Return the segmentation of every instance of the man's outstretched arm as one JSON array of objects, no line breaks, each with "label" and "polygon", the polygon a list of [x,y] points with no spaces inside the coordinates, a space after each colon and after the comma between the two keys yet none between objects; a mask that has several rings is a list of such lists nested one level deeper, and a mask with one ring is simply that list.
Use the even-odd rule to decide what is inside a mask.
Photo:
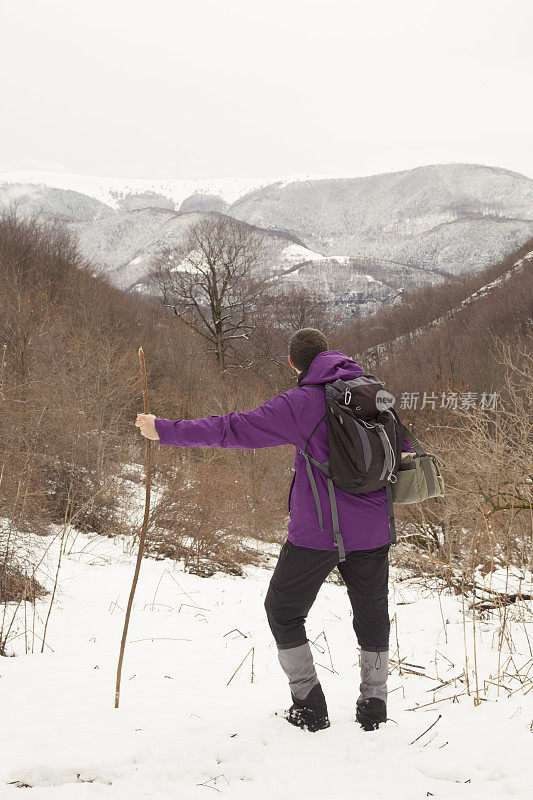
[{"label": "man's outstretched arm", "polygon": [[183,447],[220,447],[236,449],[253,449],[281,445],[298,443],[298,419],[287,397],[283,393],[248,412],[231,412],[222,416],[213,416],[192,420],[180,420],[172,421],[150,415],[139,414],[135,424],[147,438],[158,440],[161,444]]}]

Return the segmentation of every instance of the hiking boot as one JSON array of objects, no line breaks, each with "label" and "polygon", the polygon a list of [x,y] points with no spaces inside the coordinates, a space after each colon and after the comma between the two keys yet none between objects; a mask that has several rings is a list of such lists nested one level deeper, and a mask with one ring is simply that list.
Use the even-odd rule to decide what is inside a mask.
[{"label": "hiking boot", "polygon": [[370,731],[378,729],[380,723],[385,723],[387,719],[387,711],[385,702],[381,698],[370,697],[357,704],[356,709],[356,719],[362,727],[364,731]]},{"label": "hiking boot", "polygon": [[311,690],[304,700],[300,700],[291,693],[293,704],[283,715],[286,720],[291,724],[308,731],[314,732],[330,727],[326,701],[320,684],[316,684]]},{"label": "hiking boot", "polygon": [[377,729],[380,723],[386,722],[387,716],[387,705],[388,650],[372,651],[361,649],[361,676],[360,693],[356,705],[356,719],[365,731],[369,731]]}]

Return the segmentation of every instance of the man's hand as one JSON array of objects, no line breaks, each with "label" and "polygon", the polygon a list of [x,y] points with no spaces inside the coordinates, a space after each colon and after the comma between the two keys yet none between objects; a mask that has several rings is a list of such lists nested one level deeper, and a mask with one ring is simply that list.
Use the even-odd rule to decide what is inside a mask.
[{"label": "man's hand", "polygon": [[155,427],[155,415],[151,414],[138,413],[136,419],[135,426],[139,428],[142,435],[148,439],[158,441],[159,437]]}]

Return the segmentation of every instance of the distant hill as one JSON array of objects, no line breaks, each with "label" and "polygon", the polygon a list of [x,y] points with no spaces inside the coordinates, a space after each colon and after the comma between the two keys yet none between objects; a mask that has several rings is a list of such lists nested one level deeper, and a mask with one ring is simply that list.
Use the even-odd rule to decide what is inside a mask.
[{"label": "distant hill", "polygon": [[392,394],[399,386],[404,391],[430,391],[440,384],[440,390],[445,388],[443,382],[452,381],[454,389],[462,385],[480,393],[504,384],[504,369],[500,357],[494,358],[499,346],[509,347],[516,355],[519,350],[530,351],[533,328],[533,238],[501,261],[481,271],[473,271],[458,281],[423,287],[395,304],[361,320],[351,320],[344,330],[341,346],[369,371],[380,375],[390,383]]},{"label": "distant hill", "polygon": [[533,234],[533,180],[508,170],[471,164],[451,164],[422,167],[406,171],[361,178],[282,182],[255,190],[231,205],[227,213],[261,227],[279,229],[296,234],[310,247],[327,255],[364,256],[457,273],[489,265],[520,245]]},{"label": "distant hill", "polygon": [[[495,310],[491,316],[487,315],[486,319],[502,315],[503,298],[515,300],[518,292],[511,296],[510,290],[516,282],[522,285],[525,277],[531,287],[533,267],[533,248],[517,260],[499,276],[483,285],[452,308],[443,312],[440,316],[409,332],[384,343],[372,346],[360,354],[359,358],[367,363],[379,364],[384,357],[393,358],[400,352],[422,338],[429,331],[438,333],[439,329],[467,320],[470,325],[481,309],[485,312],[490,306]],[[522,323],[529,328],[533,322],[532,315],[533,309],[530,303],[528,314],[526,302],[521,304],[523,313],[519,315],[520,306],[514,302],[509,309],[509,327],[517,322]],[[521,299],[527,301],[531,299],[531,291],[528,296],[521,292]]]},{"label": "distant hill", "polygon": [[207,195],[218,196],[228,205],[253,190],[272,183],[272,179],[257,178],[139,179],[127,179],[38,171],[20,171],[0,174],[0,183],[14,183],[53,187],[59,189],[76,191],[94,198],[116,209],[120,207],[122,201],[130,196],[147,195],[160,195],[176,209],[189,197],[197,195]]},{"label": "distant hill", "polygon": [[[327,300],[331,308],[346,316],[360,315],[365,316],[400,300],[405,291],[411,291],[428,284],[436,284],[452,277],[421,268],[378,259],[316,256],[303,261],[295,258],[292,266],[278,272],[272,279],[272,283],[277,284],[283,289],[290,287],[297,288],[304,288],[320,295]],[[306,256],[306,251],[300,247],[297,254],[301,258]],[[288,247],[283,255],[287,260],[289,252]]]},{"label": "distant hill", "polygon": [[189,225],[206,215],[223,213],[251,225],[264,233],[268,243],[268,271],[279,286],[298,286],[317,291],[345,314],[368,314],[399,299],[403,293],[431,283],[440,283],[474,269],[483,269],[519,247],[533,235],[533,180],[508,170],[467,163],[431,166],[362,178],[332,178],[316,180],[283,180],[272,183],[262,180],[132,181],[50,174],[25,175],[34,182],[20,182],[24,175],[0,176],[0,208],[15,206],[22,217],[37,216],[64,222],[78,235],[82,251],[98,270],[105,271],[117,286],[128,289],[141,288],[152,259],[166,246],[180,243]]},{"label": "distant hill", "polygon": [[69,223],[73,222],[86,223],[90,222],[97,218],[113,214],[113,209],[104,203],[88,195],[71,190],[58,189],[53,187],[30,184],[0,182],[0,209],[15,207],[19,215],[26,219],[35,216],[40,216],[48,220],[53,219],[59,220]]}]

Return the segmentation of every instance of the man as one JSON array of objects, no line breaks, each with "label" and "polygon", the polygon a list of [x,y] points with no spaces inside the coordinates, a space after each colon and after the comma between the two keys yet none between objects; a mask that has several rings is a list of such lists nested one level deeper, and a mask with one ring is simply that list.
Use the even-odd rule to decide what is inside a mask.
[{"label": "man", "polygon": [[[265,602],[268,621],[277,645],[280,664],[288,678],[293,703],[285,716],[290,723],[315,732],[330,726],[326,702],[315,668],[305,629],[305,620],[322,584],[333,569],[337,566],[346,585],[353,612],[353,626],[361,651],[361,674],[360,693],[356,703],[356,718],[365,731],[374,729],[386,720],[389,633],[388,598],[388,553],[390,545],[389,521],[385,488],[355,496],[335,488],[339,522],[346,552],[345,560],[341,562],[334,538],[326,477],[320,470],[314,470],[320,503],[324,513],[321,527],[317,515],[317,508],[301,451],[312,433],[307,453],[322,463],[328,458],[328,436],[325,418],[325,394],[321,385],[339,379],[346,381],[359,377],[364,372],[358,364],[338,350],[329,350],[326,337],[318,329],[304,328],[294,333],[289,342],[289,361],[298,376],[298,386],[247,412],[237,412],[195,420],[171,421],[139,413],[136,423],[145,437],[170,445],[186,447],[219,447],[250,449],[290,444],[295,446],[294,475],[290,490],[288,537],[282,548],[269,587]],[[405,439],[401,449],[412,450]]]}]

